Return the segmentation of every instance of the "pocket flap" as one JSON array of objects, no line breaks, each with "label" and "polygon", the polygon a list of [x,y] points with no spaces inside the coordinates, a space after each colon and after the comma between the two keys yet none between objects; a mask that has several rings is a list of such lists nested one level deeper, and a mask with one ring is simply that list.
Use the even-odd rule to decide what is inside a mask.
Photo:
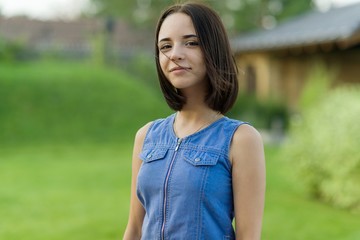
[{"label": "pocket flap", "polygon": [[157,160],[163,159],[165,156],[168,150],[167,148],[153,148],[151,149],[145,149],[141,152],[140,157],[144,162],[151,162]]},{"label": "pocket flap", "polygon": [[215,153],[199,151],[193,150],[194,151],[188,150],[184,152],[184,160],[188,162],[195,166],[209,166],[216,165],[218,161],[220,155]]}]

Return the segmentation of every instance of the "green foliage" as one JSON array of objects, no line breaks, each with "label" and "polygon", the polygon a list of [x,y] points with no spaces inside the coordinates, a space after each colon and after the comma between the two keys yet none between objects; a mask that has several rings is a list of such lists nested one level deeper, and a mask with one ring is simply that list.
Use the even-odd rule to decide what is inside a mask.
[{"label": "green foliage", "polygon": [[282,147],[265,147],[267,177],[266,198],[262,239],[266,240],[270,240],[274,239],[279,240],[330,240],[358,240],[360,236],[359,221],[359,216],[344,210],[335,208],[327,204],[317,201],[306,196],[303,187],[303,180],[294,177],[294,165],[287,164],[281,159],[282,151]]},{"label": "green foliage", "polygon": [[111,17],[119,17],[123,19],[127,19],[136,26],[141,26],[150,27],[154,28],[156,21],[162,9],[169,5],[175,1],[169,0],[155,0],[147,1],[149,0],[137,1],[132,1],[100,0],[91,0],[97,10],[97,14],[102,16]]},{"label": "green foliage", "polygon": [[315,104],[321,101],[326,96],[330,89],[335,75],[335,70],[329,71],[322,63],[316,63],[310,71],[310,74],[300,97],[299,106],[302,111],[305,111],[310,108]]},{"label": "green foliage", "polygon": [[163,116],[167,109],[160,96],[156,96],[152,90],[141,84],[134,78],[122,72],[107,68],[94,65],[71,62],[67,63],[61,62],[38,62],[34,63],[11,65],[1,64],[0,69],[1,74],[0,83],[0,143],[38,142],[55,141],[67,142],[88,141],[118,141],[133,136],[136,129],[145,124],[144,120],[151,120],[157,117]]},{"label": "green foliage", "polygon": [[265,129],[269,129],[275,126],[273,124],[280,123],[282,130],[286,129],[288,125],[289,118],[289,114],[286,106],[278,101],[269,99],[266,101],[258,100],[255,95],[240,94],[233,108],[229,111],[228,116],[245,121],[249,122],[257,128]]},{"label": "green foliage", "polygon": [[[224,1],[212,0],[204,0],[204,2],[213,7],[222,17],[225,24],[231,32],[237,33],[239,32],[263,27],[263,18],[270,16],[278,22],[292,16],[297,15],[311,9],[312,7],[312,0],[299,1],[281,0],[270,1],[266,0],[238,1],[229,0],[224,3]],[[162,10],[167,6],[177,2],[187,2],[184,0],[158,0],[126,1],[104,0],[91,0],[97,10],[98,15],[107,16],[117,16],[126,19],[139,26],[148,27],[153,28]]]},{"label": "green foliage", "polygon": [[3,62],[13,62],[22,58],[26,55],[27,51],[23,43],[19,41],[6,41],[0,38],[0,61]]},{"label": "green foliage", "polygon": [[279,2],[283,3],[282,4],[282,8],[283,10],[278,12],[276,15],[277,20],[280,22],[288,19],[289,18],[296,16],[301,13],[302,13],[307,10],[309,10],[313,7],[314,1],[312,0],[295,1],[291,0],[283,0]]},{"label": "green foliage", "polygon": [[91,38],[91,43],[92,49],[91,60],[93,64],[98,65],[104,65],[105,63],[104,49],[105,43],[105,35],[103,34],[97,34]]},{"label": "green foliage", "polygon": [[158,75],[157,77],[155,58],[153,54],[150,54],[144,51],[136,51],[138,52],[133,52],[133,54],[127,58],[120,60],[120,64],[122,68],[132,75],[136,77],[140,81],[147,86],[152,88],[152,89],[160,94],[160,87],[158,81]]},{"label": "green foliage", "polygon": [[[220,13],[226,21],[226,16],[232,16],[234,22],[233,26],[228,29],[234,32],[239,32],[250,31],[255,29],[259,29],[268,28],[268,24],[272,27],[276,26],[279,23],[288,19],[288,18],[296,16],[312,9],[312,0],[295,1],[287,0],[277,0],[273,1],[265,0],[239,1],[237,5],[235,0],[235,4],[225,4],[221,1],[208,0]],[[267,23],[266,19],[274,22],[275,23]],[[237,9],[234,7],[238,5]],[[229,6],[233,6],[232,8]],[[276,24],[273,26],[271,25]]]},{"label": "green foliage", "polygon": [[303,117],[294,124],[291,129],[290,140],[285,146],[283,155],[295,169],[298,174],[298,180],[304,182],[306,189],[311,196],[319,198],[338,207],[350,209],[356,211],[360,211],[360,150],[359,146],[360,140],[360,125],[358,124],[360,113],[360,87],[344,87],[332,91],[325,97],[321,99],[318,103],[314,104],[303,112]]}]

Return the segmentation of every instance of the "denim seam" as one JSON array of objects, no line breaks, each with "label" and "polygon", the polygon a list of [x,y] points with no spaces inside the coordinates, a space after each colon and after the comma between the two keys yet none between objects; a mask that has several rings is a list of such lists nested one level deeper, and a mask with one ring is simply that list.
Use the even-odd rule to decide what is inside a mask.
[{"label": "denim seam", "polygon": [[[203,170],[203,176],[201,182],[202,180],[202,183],[200,191],[201,193],[199,199],[199,207],[198,205],[199,213],[199,225],[197,233],[198,231],[198,237],[195,239],[201,239],[201,236],[203,232],[203,224],[202,211],[203,213],[202,205],[204,201],[203,202],[205,191],[205,190],[207,183],[207,177],[209,169],[209,167],[205,167]],[[200,231],[200,235],[199,233]]]}]

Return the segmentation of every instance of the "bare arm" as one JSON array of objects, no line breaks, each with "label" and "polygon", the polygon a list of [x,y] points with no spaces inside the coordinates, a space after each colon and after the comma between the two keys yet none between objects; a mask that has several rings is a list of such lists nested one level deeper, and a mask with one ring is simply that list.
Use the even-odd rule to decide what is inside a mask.
[{"label": "bare arm", "polygon": [[234,135],[231,147],[230,156],[232,164],[233,187],[235,214],[236,239],[241,240],[260,240],[265,197],[265,187],[266,183],[265,170],[265,160],[263,144],[260,134],[253,127],[244,124],[238,128]]},{"label": "bare arm", "polygon": [[139,157],[147,131],[150,125],[150,122],[137,131],[134,145],[132,161],[132,174],[131,187],[130,210],[129,217],[127,226],[124,235],[123,240],[132,240],[141,239],[141,231],[143,220],[145,213],[143,207],[137,197],[136,194],[137,176],[142,163],[141,159]]}]

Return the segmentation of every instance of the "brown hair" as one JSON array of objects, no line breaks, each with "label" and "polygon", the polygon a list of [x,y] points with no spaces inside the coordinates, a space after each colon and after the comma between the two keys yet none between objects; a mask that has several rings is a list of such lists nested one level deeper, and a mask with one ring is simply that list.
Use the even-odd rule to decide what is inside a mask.
[{"label": "brown hair", "polygon": [[162,92],[169,106],[176,111],[181,110],[183,106],[186,102],[186,98],[176,91],[162,71],[159,61],[158,37],[161,26],[166,17],[174,13],[183,13],[187,15],[191,18],[197,35],[199,40],[199,44],[201,49],[204,54],[207,74],[207,78],[209,82],[208,89],[205,101],[210,108],[224,114],[231,108],[236,100],[238,93],[237,67],[231,50],[227,34],[223,24],[218,14],[209,7],[200,3],[188,2],[183,4],[176,4],[166,9],[159,18],[156,29],[155,49],[156,57],[156,66]]}]

